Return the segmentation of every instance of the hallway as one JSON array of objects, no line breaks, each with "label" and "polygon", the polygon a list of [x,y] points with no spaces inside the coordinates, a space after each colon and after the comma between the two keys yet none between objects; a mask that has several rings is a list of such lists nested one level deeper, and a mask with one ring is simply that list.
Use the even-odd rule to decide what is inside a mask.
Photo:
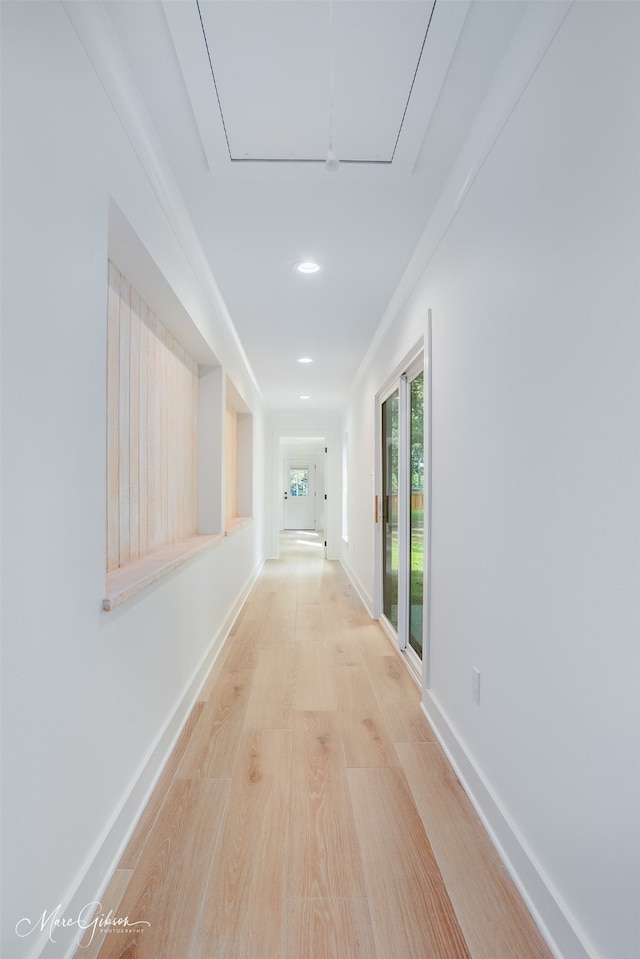
[{"label": "hallway", "polygon": [[267,562],[201,694],[101,903],[100,916],[127,917],[132,927],[88,930],[79,957],[143,959],[429,959],[547,959],[550,955],[420,711],[418,689],[380,628],[367,615],[338,563],[325,561],[317,533],[289,533],[281,542],[281,560]]}]

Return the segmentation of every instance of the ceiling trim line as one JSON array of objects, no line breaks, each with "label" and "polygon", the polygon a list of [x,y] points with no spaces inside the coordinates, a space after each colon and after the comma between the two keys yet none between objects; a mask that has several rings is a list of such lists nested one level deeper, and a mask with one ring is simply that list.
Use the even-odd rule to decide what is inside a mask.
[{"label": "ceiling trim line", "polygon": [[438,0],[434,0],[427,25],[418,59],[405,105],[392,153],[392,162],[395,155],[403,128],[409,105],[421,64],[427,39]]},{"label": "ceiling trim line", "polygon": [[196,0],[196,4],[203,38],[206,50],[208,62],[215,91],[222,125],[230,159],[233,160],[230,144],[220,97],[213,67],[210,50],[204,25],[199,0]]},{"label": "ceiling trim line", "polygon": [[[286,157],[282,158],[244,157],[238,157],[230,156],[230,159],[233,164],[255,164],[260,163],[271,164],[276,163],[299,164],[319,164],[326,168],[326,157],[322,158],[296,158]],[[392,166],[392,160],[362,159],[346,159],[340,158],[340,164],[347,164],[365,166]]]},{"label": "ceiling trim line", "polygon": [[393,154],[394,166],[408,163],[413,170],[425,138],[471,5],[472,0],[438,0],[432,5],[427,31],[424,38],[425,54],[421,51],[401,125],[402,135],[398,137]]}]

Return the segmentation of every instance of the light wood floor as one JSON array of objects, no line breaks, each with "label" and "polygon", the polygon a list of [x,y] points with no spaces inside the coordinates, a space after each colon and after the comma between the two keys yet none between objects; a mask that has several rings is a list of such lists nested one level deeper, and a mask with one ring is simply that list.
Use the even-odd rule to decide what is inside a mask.
[{"label": "light wood floor", "polygon": [[390,642],[364,611],[339,564],[325,561],[318,541],[307,533],[283,539],[281,560],[268,562],[207,682],[102,901],[102,912],[151,924],[107,934],[98,928],[91,946],[78,950],[78,959],[346,959],[550,959],[550,955],[419,708],[419,691]]}]

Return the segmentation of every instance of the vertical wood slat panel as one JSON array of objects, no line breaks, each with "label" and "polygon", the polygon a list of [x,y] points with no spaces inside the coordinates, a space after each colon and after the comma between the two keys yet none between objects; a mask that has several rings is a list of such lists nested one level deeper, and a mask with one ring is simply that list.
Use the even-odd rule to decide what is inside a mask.
[{"label": "vertical wood slat panel", "polygon": [[225,445],[226,453],[226,469],[225,473],[226,483],[226,515],[228,521],[237,518],[237,436],[238,414],[234,409],[226,409],[226,441]]},{"label": "vertical wood slat panel", "polygon": [[129,562],[135,562],[139,557],[139,530],[140,524],[139,497],[139,413],[140,409],[139,396],[140,364],[140,297],[132,288],[131,293],[130,326],[130,378],[129,401],[129,474],[130,478],[129,521],[130,540],[129,551]]},{"label": "vertical wood slat panel", "polygon": [[[191,374],[188,354],[185,351],[184,382],[183,420],[185,424],[185,450],[184,467],[185,471],[184,482],[184,493],[185,501],[183,515],[187,524],[189,524],[192,514],[191,465],[191,452],[194,424],[190,423],[191,405]],[[184,533],[185,537],[191,535],[189,526],[185,524]]]},{"label": "vertical wood slat panel", "polygon": [[120,290],[120,372],[119,411],[119,485],[120,493],[119,516],[119,566],[127,565],[130,561],[129,542],[130,484],[129,464],[130,454],[129,434],[130,412],[129,394],[130,386],[130,300],[131,290],[130,285],[125,278],[121,276]]},{"label": "vertical wood slat panel", "polygon": [[152,445],[152,459],[154,474],[155,495],[153,529],[154,536],[152,546],[154,551],[161,547],[163,534],[162,517],[163,484],[162,467],[162,446],[161,442],[162,426],[162,379],[164,374],[163,349],[160,323],[154,315],[154,329],[156,341],[156,360],[154,432],[151,439]]},{"label": "vertical wood slat panel", "polygon": [[161,343],[161,367],[162,371],[161,380],[161,414],[159,440],[161,467],[161,516],[160,521],[161,537],[161,546],[168,545],[170,541],[168,533],[168,498],[169,476],[169,448],[168,425],[168,379],[169,365],[167,352],[168,340],[167,332],[163,325],[159,323]]},{"label": "vertical wood slat panel", "polygon": [[191,399],[191,414],[189,420],[191,424],[191,435],[190,439],[192,463],[191,468],[191,497],[190,514],[193,534],[197,531],[198,497],[197,479],[198,475],[197,452],[198,420],[199,403],[198,399],[199,389],[199,372],[197,364],[191,359],[192,386]]},{"label": "vertical wood slat panel", "polygon": [[[185,352],[185,387],[183,416],[185,423],[185,480],[184,484],[185,506],[185,518],[189,523],[193,512],[193,503],[191,473],[192,465],[190,461],[194,432],[197,428],[197,422],[191,422],[192,408],[192,374],[190,356]],[[191,533],[187,525],[184,534],[188,537]]]},{"label": "vertical wood slat panel", "polygon": [[197,430],[198,366],[113,265],[109,264],[108,326],[107,427],[108,496],[107,509],[107,570],[125,565],[197,533]]},{"label": "vertical wood slat panel", "polygon": [[178,352],[177,381],[177,388],[181,402],[176,407],[176,429],[178,440],[178,457],[176,531],[179,539],[184,539],[186,534],[185,512],[187,505],[186,487],[188,472],[189,457],[188,441],[184,411],[186,402],[187,388],[185,359],[186,355],[184,350],[181,346]]},{"label": "vertical wood slat panel", "polygon": [[164,414],[165,418],[164,423],[163,438],[166,448],[166,483],[165,487],[166,507],[165,534],[166,540],[169,544],[173,542],[173,510],[174,488],[173,476],[174,460],[174,443],[175,439],[172,428],[172,411],[175,404],[174,384],[173,379],[174,369],[172,360],[171,341],[169,335],[165,331],[165,351],[166,373],[164,401],[165,399]]},{"label": "vertical wood slat panel", "polygon": [[155,329],[155,318],[149,309],[147,313],[148,339],[148,381],[146,386],[147,398],[147,479],[148,495],[147,518],[147,543],[148,553],[152,553],[156,548],[156,494],[156,473],[154,455],[154,441],[156,425],[156,389],[157,339]]},{"label": "vertical wood slat panel", "polygon": [[186,442],[184,415],[185,392],[184,365],[184,351],[182,351],[182,362],[178,351],[178,363],[176,367],[176,388],[179,399],[175,409],[175,424],[177,439],[176,499],[175,528],[176,535],[179,540],[185,537],[185,524],[183,513],[186,503],[185,490],[186,472],[185,468]]},{"label": "vertical wood slat panel", "polygon": [[176,400],[173,411],[176,442],[176,458],[174,470],[174,477],[175,487],[174,491],[175,503],[174,535],[178,541],[184,539],[185,524],[182,514],[182,508],[185,504],[184,489],[184,484],[186,476],[184,462],[186,450],[183,410],[184,410],[184,392],[185,388],[184,373],[184,350],[179,348],[174,350],[178,360],[175,368],[176,382]]},{"label": "vertical wood slat panel", "polygon": [[109,572],[119,566],[119,382],[119,274],[113,265],[109,262],[107,337],[107,506],[106,513],[107,535],[107,548],[106,567]]},{"label": "vertical wood slat panel", "polygon": [[177,478],[178,460],[177,456],[179,439],[176,432],[176,407],[179,403],[179,394],[177,390],[177,368],[175,342],[168,334],[167,339],[167,362],[168,366],[167,389],[167,448],[167,535],[169,544],[176,542],[178,535],[177,522]]},{"label": "vertical wood slat panel", "polygon": [[140,320],[139,327],[140,331],[139,378],[139,435],[138,458],[139,484],[139,553],[140,557],[148,556],[148,490],[147,469],[148,447],[147,416],[148,368],[149,345],[148,338],[148,307],[140,299]]}]

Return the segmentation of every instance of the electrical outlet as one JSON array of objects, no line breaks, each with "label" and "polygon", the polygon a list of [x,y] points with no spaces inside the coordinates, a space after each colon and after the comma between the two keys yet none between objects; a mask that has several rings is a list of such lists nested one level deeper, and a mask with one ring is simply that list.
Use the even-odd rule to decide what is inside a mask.
[{"label": "electrical outlet", "polygon": [[473,667],[472,672],[472,695],[474,702],[479,704],[480,700],[480,673],[477,668]]}]

